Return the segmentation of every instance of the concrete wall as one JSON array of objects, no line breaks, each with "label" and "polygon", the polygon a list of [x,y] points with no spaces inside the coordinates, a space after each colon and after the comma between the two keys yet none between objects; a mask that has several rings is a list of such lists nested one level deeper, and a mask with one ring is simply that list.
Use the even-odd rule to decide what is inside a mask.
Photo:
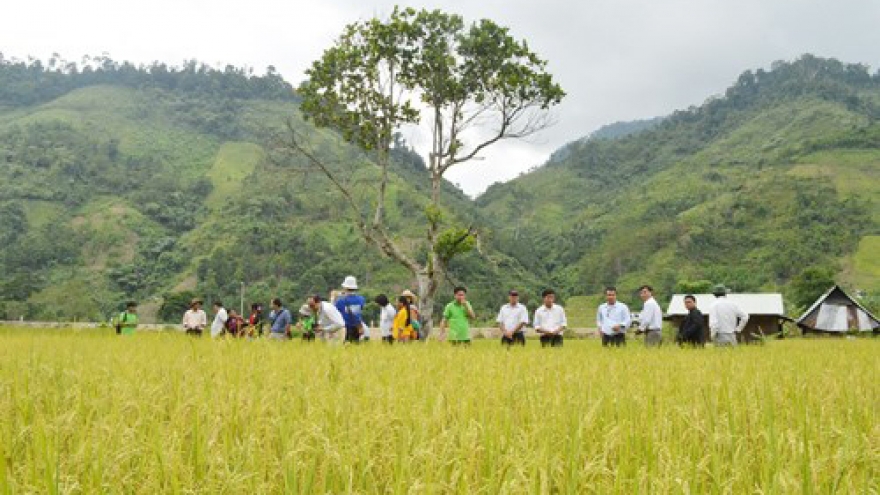
[{"label": "concrete wall", "polygon": [[[105,329],[109,332],[113,330],[109,325],[93,322],[43,322],[21,321],[0,321],[0,327],[12,327],[42,329]],[[500,339],[501,333],[497,328],[472,328],[471,332],[472,338]],[[597,329],[580,328],[568,330],[567,337],[572,338],[594,338],[598,337]],[[180,325],[158,324],[138,324],[138,330],[148,330],[152,331],[165,330],[177,330],[182,332]],[[526,332],[527,337],[538,338],[537,334],[529,328]]]}]

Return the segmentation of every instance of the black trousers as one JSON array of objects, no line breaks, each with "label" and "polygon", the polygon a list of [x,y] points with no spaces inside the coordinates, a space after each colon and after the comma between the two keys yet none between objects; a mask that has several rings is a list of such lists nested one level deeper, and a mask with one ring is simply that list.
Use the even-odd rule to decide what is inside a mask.
[{"label": "black trousers", "polygon": [[313,331],[309,331],[307,332],[303,332],[302,336],[302,340],[305,341],[311,341],[315,340],[315,332]]},{"label": "black trousers", "polygon": [[624,333],[620,333],[612,335],[607,335],[602,332],[602,345],[606,347],[611,346],[618,347],[625,346],[626,342],[626,336]]},{"label": "black trousers", "polygon": [[521,332],[514,332],[511,337],[509,337],[502,335],[501,344],[511,346],[517,344],[525,347],[525,338],[524,333],[520,331]]},{"label": "black trousers", "polygon": [[346,327],[346,335],[345,339],[347,342],[356,343],[356,344],[360,342],[360,336],[361,326],[355,327]]},{"label": "black trousers", "polygon": [[202,336],[202,331],[201,329],[193,328],[188,328],[190,329],[186,329],[186,334],[191,336],[200,337]]},{"label": "black trousers", "polygon": [[688,333],[679,335],[678,340],[680,346],[705,347],[704,337],[702,333]]},{"label": "black trousers", "polygon": [[563,347],[563,335],[541,335],[540,337],[541,347]]},{"label": "black trousers", "polygon": [[391,335],[382,337],[382,341],[390,345],[394,343],[394,339],[393,336],[389,336]]}]

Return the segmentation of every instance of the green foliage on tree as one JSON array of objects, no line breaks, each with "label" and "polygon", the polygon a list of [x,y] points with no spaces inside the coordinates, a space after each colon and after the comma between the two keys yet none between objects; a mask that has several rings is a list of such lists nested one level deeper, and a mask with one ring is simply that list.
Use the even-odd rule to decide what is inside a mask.
[{"label": "green foliage on tree", "polygon": [[[509,30],[487,19],[467,25],[461,17],[440,11],[395,8],[389,19],[372,19],[348,25],[338,39],[307,72],[308,78],[300,87],[302,113],[315,125],[335,130],[347,141],[365,151],[378,166],[375,191],[366,201],[372,208],[367,212],[358,197],[344,184],[333,165],[318,158],[309,143],[293,132],[290,146],[336,185],[364,239],[410,271],[418,280],[420,303],[430,331],[433,299],[453,257],[468,251],[475,243],[476,230],[453,225],[444,230],[443,220],[454,218],[443,213],[440,197],[445,173],[452,167],[470,160],[491,145],[503,139],[520,138],[538,131],[547,124],[546,110],[559,103],[565,94],[546,69],[546,62],[528,48],[527,44],[510,36]],[[426,171],[432,184],[426,212],[424,258],[416,251],[404,249],[387,233],[386,208],[390,155],[396,134],[405,126],[425,122],[431,130],[432,144]],[[471,142],[466,135],[479,124],[489,137]]]},{"label": "green foliage on tree", "polygon": [[835,274],[834,270],[829,267],[821,266],[816,267],[814,266],[805,269],[792,279],[789,288],[790,300],[797,308],[806,309],[811,305],[823,294],[835,284],[834,278]]}]

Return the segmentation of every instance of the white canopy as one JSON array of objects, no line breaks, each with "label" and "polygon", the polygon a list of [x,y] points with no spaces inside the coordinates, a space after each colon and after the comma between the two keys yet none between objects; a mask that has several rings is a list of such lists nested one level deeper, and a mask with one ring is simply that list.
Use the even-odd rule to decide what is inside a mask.
[{"label": "white canopy", "polygon": [[[782,316],[784,312],[783,297],[778,293],[745,293],[739,294],[735,293],[725,296],[736,304],[744,311],[750,315],[769,315]],[[685,316],[688,312],[684,305],[685,294],[674,294],[667,310],[667,316]],[[716,301],[716,296],[709,294],[695,294],[698,309],[706,315]]]}]

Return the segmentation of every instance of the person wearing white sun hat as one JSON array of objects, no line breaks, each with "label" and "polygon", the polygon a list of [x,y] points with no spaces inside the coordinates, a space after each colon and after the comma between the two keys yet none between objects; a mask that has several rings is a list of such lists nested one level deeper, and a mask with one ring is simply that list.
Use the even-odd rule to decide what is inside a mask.
[{"label": "person wearing white sun hat", "polygon": [[346,328],[345,341],[349,343],[359,343],[364,332],[364,323],[362,317],[363,312],[366,302],[365,298],[357,293],[358,288],[357,279],[353,276],[346,276],[341,286],[343,290],[343,295],[335,301],[335,306],[343,316]]}]

